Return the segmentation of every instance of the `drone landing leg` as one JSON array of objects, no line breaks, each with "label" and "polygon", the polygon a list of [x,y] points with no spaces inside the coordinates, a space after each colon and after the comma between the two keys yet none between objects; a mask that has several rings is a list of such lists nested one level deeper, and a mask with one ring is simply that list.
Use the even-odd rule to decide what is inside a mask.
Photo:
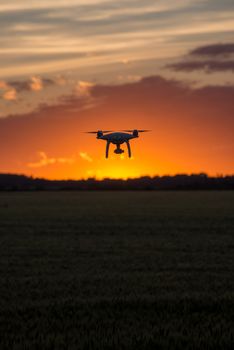
[{"label": "drone landing leg", "polygon": [[107,141],[106,148],[106,158],[108,158],[109,150],[110,143],[111,142]]},{"label": "drone landing leg", "polygon": [[128,155],[130,159],[131,157],[131,149],[129,141],[126,141],[127,146],[128,150]]}]

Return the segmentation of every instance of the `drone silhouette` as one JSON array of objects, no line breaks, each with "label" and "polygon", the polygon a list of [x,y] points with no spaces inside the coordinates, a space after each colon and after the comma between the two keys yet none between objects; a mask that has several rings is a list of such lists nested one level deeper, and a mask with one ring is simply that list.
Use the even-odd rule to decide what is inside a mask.
[{"label": "drone silhouette", "polygon": [[127,144],[128,154],[129,158],[131,158],[131,153],[130,140],[139,137],[139,133],[151,131],[149,130],[140,130],[134,129],[136,130],[123,130],[123,132],[114,132],[111,130],[101,131],[103,130],[95,131],[89,131],[85,133],[96,134],[96,138],[102,140],[106,141],[106,155],[105,153],[106,158],[108,158],[109,152],[109,148],[111,143],[115,145],[116,145],[116,150],[115,148],[114,153],[119,154],[125,153],[123,149],[121,149],[121,144],[125,143]]}]

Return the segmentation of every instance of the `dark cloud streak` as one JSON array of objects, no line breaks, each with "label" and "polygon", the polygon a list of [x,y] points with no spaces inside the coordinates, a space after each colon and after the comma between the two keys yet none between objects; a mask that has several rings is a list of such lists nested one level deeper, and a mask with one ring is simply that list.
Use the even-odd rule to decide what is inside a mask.
[{"label": "dark cloud streak", "polygon": [[167,64],[167,68],[170,68],[176,71],[193,72],[191,71],[199,70],[203,70],[206,72],[210,73],[219,72],[230,71],[234,71],[234,61],[220,61],[222,62],[216,61],[191,61],[185,62],[187,61],[183,62],[179,62],[174,64],[168,65]]},{"label": "dark cloud streak", "polygon": [[208,73],[220,72],[229,71],[234,71],[234,43],[221,43],[219,44],[215,44],[203,46],[198,47],[188,53],[186,57],[180,61],[166,66],[168,68],[177,71],[191,72],[197,70],[202,70]]},{"label": "dark cloud streak", "polygon": [[208,56],[212,57],[221,56],[229,56],[230,54],[234,54],[234,43],[219,43],[221,44],[217,44],[202,46],[197,48],[193,50],[189,53],[189,56],[199,55],[200,56]]}]

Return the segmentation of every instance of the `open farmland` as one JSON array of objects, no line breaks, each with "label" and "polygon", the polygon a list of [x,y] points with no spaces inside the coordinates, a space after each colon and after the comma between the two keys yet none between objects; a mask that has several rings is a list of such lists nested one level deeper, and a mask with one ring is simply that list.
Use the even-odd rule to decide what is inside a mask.
[{"label": "open farmland", "polygon": [[234,192],[26,192],[0,193],[0,349],[7,349],[143,349],[216,349],[234,349]]}]

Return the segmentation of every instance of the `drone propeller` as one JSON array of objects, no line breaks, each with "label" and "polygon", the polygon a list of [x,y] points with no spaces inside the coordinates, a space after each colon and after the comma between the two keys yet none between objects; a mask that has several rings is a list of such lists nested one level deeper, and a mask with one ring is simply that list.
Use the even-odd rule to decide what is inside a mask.
[{"label": "drone propeller", "polygon": [[[148,132],[152,130],[138,130],[136,129],[137,132]],[[129,132],[133,132],[136,130],[123,130],[121,131]]]},{"label": "drone propeller", "polygon": [[95,134],[97,134],[99,132],[105,133],[112,132],[112,130],[103,130],[105,131],[101,130],[97,130],[99,131],[88,131],[84,133]]}]

